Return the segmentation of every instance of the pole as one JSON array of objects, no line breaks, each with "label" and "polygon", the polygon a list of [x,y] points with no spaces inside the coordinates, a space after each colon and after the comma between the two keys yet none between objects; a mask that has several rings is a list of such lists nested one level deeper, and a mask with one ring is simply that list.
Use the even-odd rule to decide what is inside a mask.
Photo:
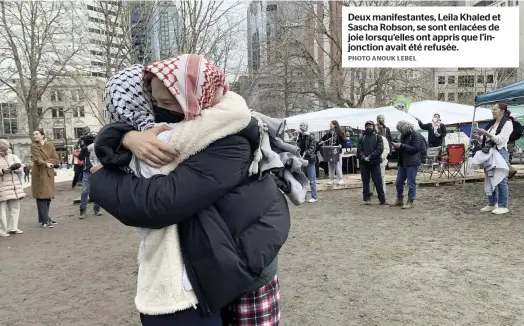
[{"label": "pole", "polygon": [[[69,168],[68,151],[67,133],[66,117],[65,115],[66,111],[63,112],[64,128],[64,134],[65,146],[65,150],[66,166],[68,170]],[[69,111],[68,109],[67,111]]]}]

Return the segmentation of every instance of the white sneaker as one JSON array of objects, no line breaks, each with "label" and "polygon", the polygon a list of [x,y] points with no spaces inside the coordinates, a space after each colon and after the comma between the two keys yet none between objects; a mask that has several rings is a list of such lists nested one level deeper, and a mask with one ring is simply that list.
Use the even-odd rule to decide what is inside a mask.
[{"label": "white sneaker", "polygon": [[0,232],[0,237],[8,237],[11,235],[5,232]]},{"label": "white sneaker", "polygon": [[14,230],[10,230],[9,233],[12,234],[23,234],[23,231],[18,229]]},{"label": "white sneaker", "polygon": [[492,211],[493,214],[500,215],[505,214],[509,212],[509,209],[507,208],[497,208]]},{"label": "white sneaker", "polygon": [[315,199],[313,198],[309,200],[308,203],[315,203],[319,200],[317,199]]},{"label": "white sneaker", "polygon": [[479,211],[483,212],[491,212],[498,208],[498,204],[494,205],[496,206],[486,206]]},{"label": "white sneaker", "polygon": [[333,180],[330,180],[328,183],[328,185],[333,185],[334,181],[333,183]]},{"label": "white sneaker", "polygon": [[344,184],[344,180],[339,180],[338,183],[338,185],[343,185]]}]

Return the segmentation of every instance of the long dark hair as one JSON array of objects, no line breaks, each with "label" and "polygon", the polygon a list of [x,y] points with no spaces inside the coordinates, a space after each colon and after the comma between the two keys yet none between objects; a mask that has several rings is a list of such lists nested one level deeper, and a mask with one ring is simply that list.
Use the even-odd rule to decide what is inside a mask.
[{"label": "long dark hair", "polygon": [[334,127],[334,132],[336,136],[337,141],[341,142],[345,142],[346,141],[346,137],[345,133],[341,127],[340,126],[337,120],[332,120],[331,123]]}]

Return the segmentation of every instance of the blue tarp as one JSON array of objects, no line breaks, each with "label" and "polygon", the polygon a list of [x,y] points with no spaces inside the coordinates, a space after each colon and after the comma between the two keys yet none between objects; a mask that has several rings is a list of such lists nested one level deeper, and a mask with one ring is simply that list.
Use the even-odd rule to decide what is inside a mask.
[{"label": "blue tarp", "polygon": [[524,104],[524,80],[523,80],[508,86],[492,91],[485,94],[476,96],[475,99],[475,106],[487,105],[494,104],[498,102],[505,103],[509,105],[517,105]]}]

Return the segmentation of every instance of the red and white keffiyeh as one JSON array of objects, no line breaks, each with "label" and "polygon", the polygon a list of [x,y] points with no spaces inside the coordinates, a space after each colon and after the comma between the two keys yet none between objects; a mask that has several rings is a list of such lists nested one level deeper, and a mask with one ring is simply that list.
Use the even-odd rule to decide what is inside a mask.
[{"label": "red and white keffiyeh", "polygon": [[228,92],[229,86],[224,72],[210,61],[199,55],[193,54],[185,54],[176,57],[157,62],[145,67],[144,70],[152,73],[161,80],[171,93],[173,94],[185,113],[185,120],[191,120],[200,114],[200,112],[213,106]]}]

